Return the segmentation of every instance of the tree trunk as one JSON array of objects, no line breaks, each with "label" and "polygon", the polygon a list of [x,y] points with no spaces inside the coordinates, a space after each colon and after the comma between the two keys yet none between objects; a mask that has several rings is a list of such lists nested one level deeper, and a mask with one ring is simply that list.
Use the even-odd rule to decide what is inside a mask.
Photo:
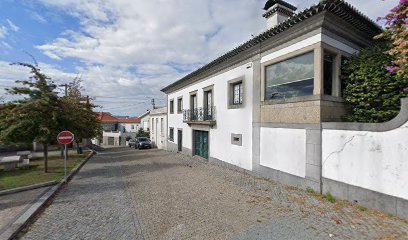
[{"label": "tree trunk", "polygon": [[79,141],[76,141],[77,154],[80,154],[80,150]]},{"label": "tree trunk", "polygon": [[44,148],[43,150],[44,154],[44,172],[47,173],[48,173],[48,146],[45,142],[45,144],[43,144]]},{"label": "tree trunk", "polygon": [[64,145],[61,145],[60,152],[61,158],[65,157],[64,156],[64,149],[65,151]]}]

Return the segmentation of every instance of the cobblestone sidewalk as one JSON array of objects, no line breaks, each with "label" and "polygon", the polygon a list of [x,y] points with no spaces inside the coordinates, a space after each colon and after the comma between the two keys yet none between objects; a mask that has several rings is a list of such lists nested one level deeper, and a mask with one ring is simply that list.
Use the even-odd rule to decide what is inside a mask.
[{"label": "cobblestone sidewalk", "polygon": [[112,161],[112,157],[98,156],[90,160],[81,170],[78,174],[57,196],[51,205],[47,208],[33,225],[26,230],[28,231],[21,239],[34,239],[38,240],[51,239],[61,240],[70,239],[142,239],[138,225],[127,190],[119,162]]},{"label": "cobblestone sidewalk", "polygon": [[54,202],[31,227],[22,239],[195,239],[378,239],[407,239],[408,227],[407,221],[381,213],[357,207],[346,202],[331,203],[316,194],[309,193],[248,175],[242,172],[228,169],[208,163],[199,159],[157,150],[145,151],[119,149],[114,152],[110,150],[90,160],[69,185],[56,198]]}]

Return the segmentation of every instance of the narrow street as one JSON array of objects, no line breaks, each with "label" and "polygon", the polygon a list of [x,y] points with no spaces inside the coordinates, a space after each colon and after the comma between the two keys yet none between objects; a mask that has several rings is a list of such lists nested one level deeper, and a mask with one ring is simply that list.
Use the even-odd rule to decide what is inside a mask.
[{"label": "narrow street", "polygon": [[405,239],[408,231],[408,222],[391,216],[368,210],[363,211],[344,202],[331,203],[315,194],[302,191],[208,163],[200,159],[158,150],[137,150],[126,148],[118,148],[104,151],[91,159],[78,174],[56,197],[52,203],[27,230],[21,239],[199,239]]}]

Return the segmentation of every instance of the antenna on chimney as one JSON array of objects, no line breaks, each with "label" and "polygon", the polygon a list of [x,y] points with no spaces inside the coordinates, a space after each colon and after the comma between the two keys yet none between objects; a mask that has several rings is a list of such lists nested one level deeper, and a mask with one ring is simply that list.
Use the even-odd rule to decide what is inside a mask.
[{"label": "antenna on chimney", "polygon": [[152,107],[152,109],[155,109],[156,108],[155,104],[155,100],[153,97],[151,101]]}]

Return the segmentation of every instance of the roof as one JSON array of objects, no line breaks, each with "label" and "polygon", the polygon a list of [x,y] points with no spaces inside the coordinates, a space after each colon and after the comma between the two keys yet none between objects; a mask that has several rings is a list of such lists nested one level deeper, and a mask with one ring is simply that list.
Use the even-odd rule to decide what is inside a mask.
[{"label": "roof", "polygon": [[294,15],[278,25],[262,33],[218,58],[206,65],[191,73],[186,76],[162,89],[161,91],[167,93],[183,83],[188,82],[197,76],[206,72],[209,72],[214,69],[218,65],[251,49],[259,48],[259,44],[260,44],[274,37],[279,34],[292,28],[296,25],[322,12],[327,11],[339,17],[359,30],[369,35],[375,35],[381,31],[381,27],[348,3],[343,0],[323,0],[316,4]]},{"label": "roof", "polygon": [[148,111],[146,112],[140,116],[139,115],[139,119],[143,118],[149,115],[150,113],[150,111]]},{"label": "roof", "polygon": [[111,113],[105,112],[98,112],[98,118],[103,124],[114,123],[140,123],[140,119],[138,118],[127,118],[125,119],[113,117]]},{"label": "roof", "polygon": [[290,9],[294,11],[296,11],[297,8],[294,6],[285,1],[279,0],[268,0],[266,4],[265,5],[264,10],[268,10],[268,9],[276,4],[279,4]]},{"label": "roof", "polygon": [[150,111],[150,114],[153,115],[160,115],[167,114],[167,107],[163,107],[159,108],[156,108]]}]

